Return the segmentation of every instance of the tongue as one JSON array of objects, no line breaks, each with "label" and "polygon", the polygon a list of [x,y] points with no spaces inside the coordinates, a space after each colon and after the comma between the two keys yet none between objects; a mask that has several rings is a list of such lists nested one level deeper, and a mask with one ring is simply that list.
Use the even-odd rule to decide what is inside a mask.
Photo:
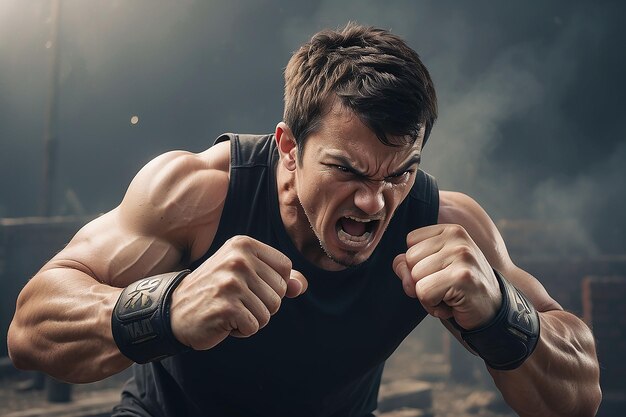
[{"label": "tongue", "polygon": [[356,221],[348,218],[343,217],[341,220],[341,226],[344,231],[350,235],[355,236],[359,236],[363,235],[366,231],[366,224],[361,222]]}]

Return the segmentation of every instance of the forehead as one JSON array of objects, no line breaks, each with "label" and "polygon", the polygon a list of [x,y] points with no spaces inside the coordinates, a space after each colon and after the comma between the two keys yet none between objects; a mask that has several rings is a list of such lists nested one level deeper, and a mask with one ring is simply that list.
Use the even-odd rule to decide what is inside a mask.
[{"label": "forehead", "polygon": [[[338,153],[356,160],[373,156],[385,159],[402,160],[421,154],[424,131],[423,127],[419,136],[415,142],[399,146],[389,146],[381,142],[373,131],[361,121],[355,113],[335,100],[333,104],[323,116],[319,130],[307,140],[307,146],[311,145],[316,149],[316,153],[322,155],[330,154],[334,155]],[[401,139],[392,142],[400,143]]]}]

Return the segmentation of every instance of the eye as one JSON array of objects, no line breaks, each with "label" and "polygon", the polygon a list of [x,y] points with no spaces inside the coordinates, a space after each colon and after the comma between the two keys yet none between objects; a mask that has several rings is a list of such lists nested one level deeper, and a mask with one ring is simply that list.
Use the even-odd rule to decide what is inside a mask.
[{"label": "eye", "polygon": [[393,183],[401,183],[407,180],[414,171],[411,169],[399,173],[393,174],[387,177],[386,180]]},{"label": "eye", "polygon": [[350,168],[345,166],[337,165],[333,165],[333,167],[343,173],[354,173],[354,171]]}]

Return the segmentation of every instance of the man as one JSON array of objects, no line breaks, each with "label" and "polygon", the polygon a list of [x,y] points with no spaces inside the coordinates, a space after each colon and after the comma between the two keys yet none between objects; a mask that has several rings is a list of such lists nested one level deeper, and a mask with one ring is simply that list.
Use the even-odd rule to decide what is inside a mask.
[{"label": "man", "polygon": [[514,266],[492,221],[477,203],[463,194],[438,190],[433,179],[419,169],[421,151],[436,118],[436,95],[429,75],[416,53],[399,38],[383,30],[350,24],[340,32],[321,31],[295,53],[285,71],[285,115],[272,136],[222,135],[214,146],[201,153],[171,152],[157,157],[137,174],[119,207],[86,225],[23,289],[9,333],[9,353],[18,368],[42,370],[57,378],[72,382],[94,381],[115,374],[136,362],[133,379],[126,386],[115,416],[368,416],[374,411],[384,361],[427,313],[434,315],[484,361],[507,402],[522,416],[593,416],[600,400],[599,375],[592,334],[580,320],[561,309],[534,277]]}]

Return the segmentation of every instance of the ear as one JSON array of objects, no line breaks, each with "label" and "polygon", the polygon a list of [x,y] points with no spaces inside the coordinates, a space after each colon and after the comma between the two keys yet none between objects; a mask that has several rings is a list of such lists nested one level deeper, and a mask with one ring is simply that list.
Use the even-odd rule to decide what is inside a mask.
[{"label": "ear", "polygon": [[297,153],[297,147],[295,139],[291,130],[287,124],[281,121],[276,127],[275,138],[280,157],[280,161],[288,170],[292,171],[296,169]]}]

